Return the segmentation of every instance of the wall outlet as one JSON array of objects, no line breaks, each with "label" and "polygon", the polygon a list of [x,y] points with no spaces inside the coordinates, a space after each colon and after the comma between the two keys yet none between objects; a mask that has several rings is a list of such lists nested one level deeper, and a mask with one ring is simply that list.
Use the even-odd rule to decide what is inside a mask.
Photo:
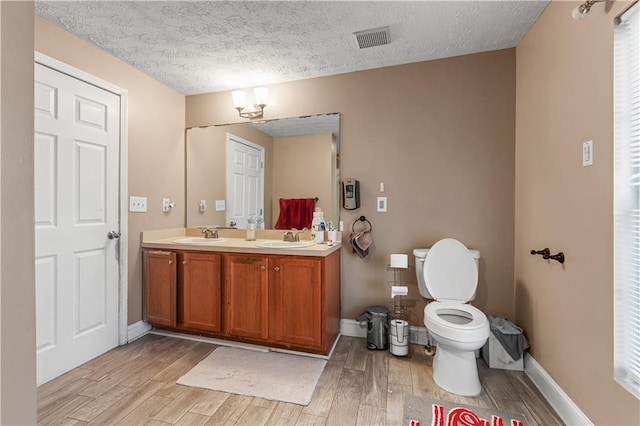
[{"label": "wall outlet", "polygon": [[163,198],[162,201],[162,211],[166,213],[166,212],[170,212],[172,208],[174,205],[175,204],[171,203],[169,198]]},{"label": "wall outlet", "polygon": [[130,196],[130,200],[129,209],[130,212],[147,212],[147,198],[145,197]]},{"label": "wall outlet", "polygon": [[200,200],[199,209],[200,212],[205,212],[207,208],[207,205],[206,200]]}]

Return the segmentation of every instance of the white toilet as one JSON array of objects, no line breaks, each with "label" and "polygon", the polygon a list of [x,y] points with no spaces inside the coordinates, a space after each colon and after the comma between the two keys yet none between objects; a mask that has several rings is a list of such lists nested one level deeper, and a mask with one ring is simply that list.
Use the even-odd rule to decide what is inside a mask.
[{"label": "white toilet", "polygon": [[462,243],[454,239],[448,238],[439,241],[430,248],[414,249],[418,285],[421,295],[426,298],[436,300],[426,305],[424,312],[424,323],[430,335],[438,344],[433,364],[433,376],[435,383],[448,392],[465,396],[478,396],[481,392],[481,386],[478,375],[475,352],[486,343],[490,332],[489,323],[484,313],[466,302],[474,299],[478,280],[478,262],[481,254],[475,250],[470,250]]}]

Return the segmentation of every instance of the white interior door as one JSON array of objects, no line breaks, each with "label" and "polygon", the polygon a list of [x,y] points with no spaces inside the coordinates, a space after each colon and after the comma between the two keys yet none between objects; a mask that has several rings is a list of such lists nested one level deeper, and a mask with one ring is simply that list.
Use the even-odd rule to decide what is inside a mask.
[{"label": "white interior door", "polygon": [[257,145],[233,135],[227,133],[227,225],[232,221],[236,223],[239,228],[246,228],[247,221],[250,216],[264,215],[263,203],[264,191],[264,147]]},{"label": "white interior door", "polygon": [[119,264],[118,259],[119,197],[120,100],[117,95],[37,63],[35,73],[35,222],[36,244],[35,268],[36,274],[37,382],[41,384],[97,356],[118,345],[118,322]]}]

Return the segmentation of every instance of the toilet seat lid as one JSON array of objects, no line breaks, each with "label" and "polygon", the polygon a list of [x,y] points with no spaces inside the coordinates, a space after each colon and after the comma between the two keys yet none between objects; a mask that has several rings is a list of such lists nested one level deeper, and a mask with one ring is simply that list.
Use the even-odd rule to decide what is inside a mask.
[{"label": "toilet seat lid", "polygon": [[469,301],[473,296],[477,287],[478,273],[474,259],[465,245],[459,241],[451,238],[447,238],[436,242],[426,255],[423,273],[426,287],[431,295],[437,300],[445,300],[465,302]]}]

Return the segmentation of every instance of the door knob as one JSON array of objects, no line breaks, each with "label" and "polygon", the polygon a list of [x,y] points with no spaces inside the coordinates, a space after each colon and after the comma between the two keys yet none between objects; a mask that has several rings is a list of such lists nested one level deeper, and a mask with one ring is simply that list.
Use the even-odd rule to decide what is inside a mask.
[{"label": "door knob", "polygon": [[112,240],[114,239],[118,239],[121,235],[121,233],[116,231],[110,231],[107,236],[108,236],[108,238]]}]

